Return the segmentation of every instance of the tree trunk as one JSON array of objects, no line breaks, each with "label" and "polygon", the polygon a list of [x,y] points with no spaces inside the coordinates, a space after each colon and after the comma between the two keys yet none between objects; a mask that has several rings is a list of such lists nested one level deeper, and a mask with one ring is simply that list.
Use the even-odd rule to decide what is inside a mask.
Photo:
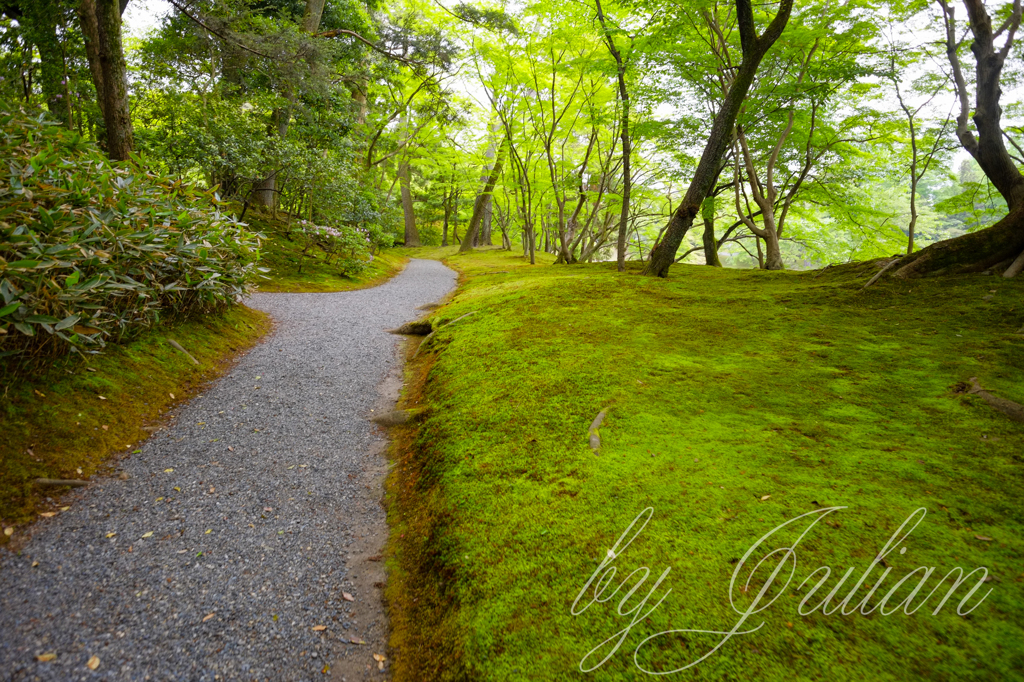
[{"label": "tree trunk", "polygon": [[443,202],[443,219],[442,246],[448,246],[449,217],[450,211],[450,201],[448,196],[446,195]]},{"label": "tree trunk", "polygon": [[91,70],[97,91],[99,104],[104,120],[106,152],[112,160],[126,160],[133,149],[133,130],[130,115],[127,74],[121,34],[121,3],[117,0],[82,0],[78,10]]},{"label": "tree trunk", "polygon": [[774,229],[767,232],[765,239],[765,258],[764,269],[775,271],[784,269],[784,263],[781,254],[779,237]]},{"label": "tree trunk", "polygon": [[630,100],[625,78],[625,63],[607,26],[600,0],[596,0],[597,17],[601,25],[605,43],[617,66],[618,95],[622,107],[620,123],[621,129],[623,190],[617,241],[617,272],[625,272],[625,265],[629,209],[631,189],[631,165],[630,106]]},{"label": "tree trunk", "polygon": [[[959,40],[953,10],[944,0],[940,0],[946,27],[947,52],[961,108],[957,121],[957,133],[962,145],[977,161],[988,178],[1007,202],[1009,211],[1007,216],[989,228],[933,244],[904,258],[893,276],[912,277],[930,274],[946,274],[980,272],[1013,258],[1024,249],[1024,179],[1004,144],[999,101],[1001,72],[1010,44],[999,51],[995,50],[992,23],[982,0],[965,0],[974,41],[970,48],[976,59],[976,88],[973,118],[966,80],[963,75],[957,51]],[[1008,21],[1007,41],[1012,41],[1021,18],[1016,6]],[[977,138],[968,126],[972,119],[975,125]]]},{"label": "tree trunk", "polygon": [[71,128],[71,111],[65,79],[67,69],[57,30],[58,7],[54,3],[43,0],[34,0],[26,5],[21,19],[27,35],[39,51],[42,91],[50,116]]},{"label": "tree trunk", "polygon": [[702,215],[704,223],[703,244],[706,265],[718,267],[723,267],[719,257],[717,243],[714,230],[715,210],[715,196],[708,196],[702,204]]},{"label": "tree trunk", "polygon": [[[276,210],[280,193],[277,186],[277,170],[253,186],[251,203]],[[290,102],[287,106],[277,109],[273,113],[273,126],[269,132],[281,139],[286,139],[290,122],[292,104],[295,100],[295,94],[291,86],[286,86],[284,96]],[[302,31],[308,34],[314,34],[318,31],[326,0],[307,0],[301,25]]]},{"label": "tree trunk", "polygon": [[474,203],[474,209],[466,235],[460,247],[460,252],[473,251],[473,245],[476,240],[485,207],[490,204],[492,192],[497,181],[501,174],[507,147],[503,140],[500,146],[494,163],[487,178],[484,189],[477,197]]},{"label": "tree trunk", "polygon": [[398,168],[398,173],[400,184],[401,196],[404,218],[404,240],[405,246],[412,247],[418,247],[422,245],[420,239],[416,226],[410,183],[410,167],[407,159],[403,159]]},{"label": "tree trunk", "polygon": [[492,236],[493,202],[489,194],[483,206],[482,212],[480,234],[478,241],[478,245],[485,245],[489,246],[493,245]]},{"label": "tree trunk", "polygon": [[731,141],[736,118],[762,59],[781,34],[787,23],[792,9],[793,0],[782,0],[776,16],[762,35],[757,37],[751,0],[736,0],[736,16],[742,45],[742,62],[716,117],[693,179],[679,207],[673,212],[663,237],[652,252],[643,274],[665,277],[674,261],[679,245],[692,225],[703,201],[710,191],[719,172],[722,158]]},{"label": "tree trunk", "polygon": [[[492,245],[491,232],[492,215],[493,211],[492,202],[492,195],[488,194],[485,199],[483,204],[480,228],[477,238],[474,239],[474,246],[481,245]],[[485,157],[489,160],[495,159],[495,148],[492,141],[485,153]],[[491,125],[488,130],[492,134],[498,130],[498,127]],[[486,184],[489,176],[485,175],[481,180]]]}]

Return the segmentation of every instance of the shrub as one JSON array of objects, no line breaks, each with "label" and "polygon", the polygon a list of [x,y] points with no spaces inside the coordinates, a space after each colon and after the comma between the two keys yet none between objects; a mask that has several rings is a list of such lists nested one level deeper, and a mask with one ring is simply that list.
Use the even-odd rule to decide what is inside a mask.
[{"label": "shrub", "polygon": [[143,170],[137,162],[112,163],[76,133],[0,105],[0,155],[8,161],[0,170],[0,356],[8,367],[20,367],[73,350],[94,352],[108,341],[125,341],[165,317],[181,317],[216,311],[241,299],[255,275],[261,237],[220,211],[217,195]]}]

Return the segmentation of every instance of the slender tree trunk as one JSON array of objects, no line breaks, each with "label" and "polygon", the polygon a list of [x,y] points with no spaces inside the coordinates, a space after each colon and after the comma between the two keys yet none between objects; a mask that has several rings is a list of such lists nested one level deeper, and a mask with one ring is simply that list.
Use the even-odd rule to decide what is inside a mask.
[{"label": "slender tree trunk", "polygon": [[718,174],[722,158],[731,141],[736,118],[763,57],[780,36],[788,21],[794,0],[782,0],[776,16],[762,35],[757,37],[751,0],[736,0],[736,18],[741,38],[742,62],[716,117],[693,179],[681,203],[671,216],[664,236],[652,252],[644,274],[666,277],[682,240],[692,225],[703,201],[708,194]]},{"label": "slender tree trunk", "polygon": [[450,197],[446,194],[443,203],[443,223],[442,246],[448,246],[449,217],[450,209]]},{"label": "slender tree trunk", "polygon": [[702,204],[702,215],[704,224],[703,245],[705,260],[706,265],[718,267],[723,267],[719,257],[717,243],[714,230],[715,212],[715,196],[707,196]]},{"label": "slender tree trunk", "polygon": [[623,189],[617,241],[617,271],[625,272],[625,265],[629,209],[631,189],[631,144],[630,121],[630,99],[625,79],[625,63],[608,28],[600,0],[596,0],[597,16],[601,25],[605,43],[616,64],[617,69],[618,93],[622,109],[620,121],[621,131]]},{"label": "slender tree trunk", "polygon": [[918,215],[916,203],[916,191],[918,182],[915,165],[912,165],[911,174],[911,195],[910,202],[911,216],[908,228],[908,236],[907,255],[912,254],[914,249],[915,231]]}]

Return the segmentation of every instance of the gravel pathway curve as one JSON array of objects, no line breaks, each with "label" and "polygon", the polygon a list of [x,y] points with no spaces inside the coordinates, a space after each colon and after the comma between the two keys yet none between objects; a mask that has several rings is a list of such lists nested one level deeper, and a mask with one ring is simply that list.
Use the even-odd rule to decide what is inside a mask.
[{"label": "gravel pathway curve", "polygon": [[[383,438],[366,417],[381,404],[378,387],[398,366],[398,338],[383,331],[420,316],[414,308],[440,299],[454,287],[456,274],[436,261],[412,260],[403,272],[380,287],[336,294],[259,294],[249,303],[275,317],[277,329],[204,394],[178,409],[175,420],[120,464],[129,479],[107,478],[67,497],[70,510],[36,524],[20,556],[0,551],[0,680],[386,680],[372,654],[385,654],[387,629],[380,606],[380,585],[365,582],[383,571],[368,553],[382,545],[387,530],[382,508]],[[39,663],[37,655],[56,652],[56,660]],[[86,666],[92,655],[100,659],[95,672]]]}]

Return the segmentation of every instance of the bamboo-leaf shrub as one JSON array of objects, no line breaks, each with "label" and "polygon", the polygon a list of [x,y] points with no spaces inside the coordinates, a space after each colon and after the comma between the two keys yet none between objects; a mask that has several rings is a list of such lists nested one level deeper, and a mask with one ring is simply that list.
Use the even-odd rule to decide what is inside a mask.
[{"label": "bamboo-leaf shrub", "polygon": [[0,225],[0,358],[9,369],[72,351],[94,352],[109,342],[125,341],[162,319],[212,312],[239,301],[255,277],[260,245],[259,236],[221,210],[215,193],[145,171],[134,163],[110,163],[99,149],[76,133],[5,106],[0,115]]}]

